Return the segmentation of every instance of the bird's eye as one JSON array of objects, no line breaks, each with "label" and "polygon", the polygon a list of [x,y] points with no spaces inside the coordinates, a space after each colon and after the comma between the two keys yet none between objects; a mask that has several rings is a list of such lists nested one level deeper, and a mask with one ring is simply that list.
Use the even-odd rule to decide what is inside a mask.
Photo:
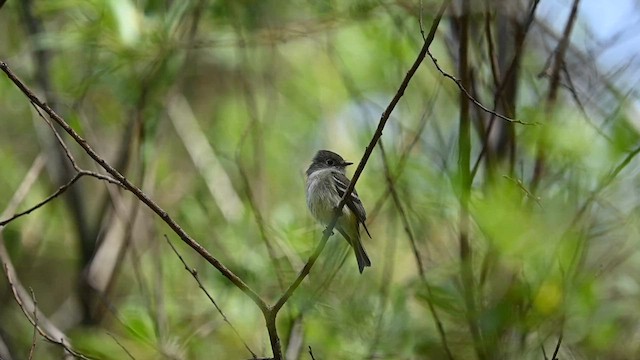
[{"label": "bird's eye", "polygon": [[326,161],[328,162],[326,163],[330,166],[336,165],[335,164],[334,160],[330,159]]}]

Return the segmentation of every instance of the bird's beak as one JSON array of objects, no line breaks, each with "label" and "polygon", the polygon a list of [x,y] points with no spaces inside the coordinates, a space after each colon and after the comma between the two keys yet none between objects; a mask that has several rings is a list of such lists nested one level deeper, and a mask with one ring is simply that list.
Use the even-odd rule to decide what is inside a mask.
[{"label": "bird's beak", "polygon": [[344,162],[343,161],[342,166],[348,166],[354,164],[351,162]]}]

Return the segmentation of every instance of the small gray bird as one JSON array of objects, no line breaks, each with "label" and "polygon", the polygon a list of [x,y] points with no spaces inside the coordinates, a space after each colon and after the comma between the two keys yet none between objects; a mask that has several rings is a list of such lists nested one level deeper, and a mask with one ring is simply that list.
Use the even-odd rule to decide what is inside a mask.
[{"label": "small gray bird", "polygon": [[[316,154],[306,172],[307,180],[306,198],[308,207],[313,216],[321,223],[327,224],[333,219],[334,209],[339,203],[350,183],[345,174],[345,167],[353,164],[344,160],[340,155],[328,150],[320,150]],[[369,238],[372,238],[365,224],[366,214],[364,207],[355,189],[346,200],[346,205],[342,210],[343,214],[336,223],[336,228],[353,248],[356,256],[360,273],[362,273],[364,268],[371,266],[371,262],[360,240],[360,224],[362,224]]]}]

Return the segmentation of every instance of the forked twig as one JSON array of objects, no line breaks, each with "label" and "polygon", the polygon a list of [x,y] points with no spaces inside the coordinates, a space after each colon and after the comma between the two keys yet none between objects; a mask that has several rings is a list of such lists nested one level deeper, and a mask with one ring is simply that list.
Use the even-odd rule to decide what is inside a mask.
[{"label": "forked twig", "polygon": [[[10,287],[13,294],[14,299],[22,311],[25,316],[28,320],[34,327],[40,335],[48,341],[52,343],[62,347],[66,352],[77,358],[85,360],[90,360],[92,359],[78,352],[73,349],[66,343],[64,338],[56,339],[42,329],[35,319],[32,318],[32,314],[26,309],[21,298],[16,289],[11,273],[7,264],[3,264],[6,276]],[[34,305],[34,312],[37,309]]]}]

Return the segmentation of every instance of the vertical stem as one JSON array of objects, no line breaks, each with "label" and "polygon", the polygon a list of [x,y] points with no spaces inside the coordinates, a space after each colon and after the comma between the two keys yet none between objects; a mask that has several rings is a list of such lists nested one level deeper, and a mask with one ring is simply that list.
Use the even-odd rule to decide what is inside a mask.
[{"label": "vertical stem", "polygon": [[[564,66],[564,59],[569,46],[570,37],[577,16],[580,0],[573,0],[571,11],[563,32],[563,35],[556,50],[550,75],[549,91],[547,99],[545,111],[548,118],[551,117],[557,98],[560,85],[560,77],[561,71]],[[539,148],[534,166],[534,171],[530,187],[530,191],[535,194],[541,181],[546,171],[546,154],[539,140],[538,144]]]},{"label": "vertical stem", "polygon": [[[475,301],[472,261],[472,251],[470,246],[468,230],[469,224],[468,213],[471,182],[470,155],[471,151],[470,108],[469,100],[464,92],[460,92],[460,109],[458,145],[459,157],[458,162],[460,182],[460,203],[461,201],[459,242],[460,248],[461,272],[464,299],[465,301],[467,322],[473,339],[475,351],[479,359],[485,359],[485,356],[477,323],[477,313]],[[462,86],[467,89],[472,89],[468,61],[468,45],[469,35],[468,30],[469,20],[470,0],[462,0],[462,13],[458,19],[459,37],[459,76]]]},{"label": "vertical stem", "polygon": [[263,312],[268,332],[274,360],[282,360],[283,358],[281,346],[279,337],[277,332],[276,321],[278,309],[272,307]]}]

